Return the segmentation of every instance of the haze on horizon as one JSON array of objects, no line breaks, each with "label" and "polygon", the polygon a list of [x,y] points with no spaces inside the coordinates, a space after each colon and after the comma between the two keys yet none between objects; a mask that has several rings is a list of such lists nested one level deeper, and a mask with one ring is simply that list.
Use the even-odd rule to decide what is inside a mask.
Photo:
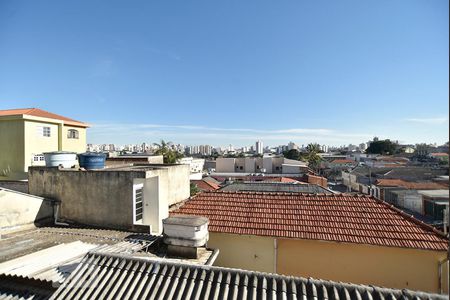
[{"label": "haze on horizon", "polygon": [[387,1],[286,1],[279,3],[260,1],[199,2],[193,3],[135,1],[131,3],[115,1],[41,1],[37,2],[4,0],[0,5],[0,109],[36,107],[93,124],[88,134],[88,143],[124,143],[157,142],[162,139],[184,144],[251,145],[257,140],[273,146],[293,141],[300,145],[315,142],[328,145],[359,144],[376,136],[406,143],[446,143],[449,139],[449,13],[448,0],[422,1],[417,0]]}]

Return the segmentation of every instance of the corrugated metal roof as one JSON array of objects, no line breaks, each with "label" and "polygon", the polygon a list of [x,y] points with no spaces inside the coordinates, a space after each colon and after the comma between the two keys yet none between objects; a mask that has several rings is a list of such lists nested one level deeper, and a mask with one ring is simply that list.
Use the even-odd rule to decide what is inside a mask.
[{"label": "corrugated metal roof", "polygon": [[161,260],[145,260],[121,256],[90,253],[83,260],[77,269],[53,295],[50,299],[221,299],[362,299],[448,299],[444,296],[406,290],[397,290],[361,285],[340,283],[328,281],[282,276],[278,275],[217,267],[204,266],[173,263]]},{"label": "corrugated metal roof", "polygon": [[132,254],[148,247],[159,238],[158,237],[146,234],[131,234],[122,241],[111,245],[105,244],[100,245],[77,241],[69,243],[64,243],[38,251],[10,260],[0,263],[0,274],[19,276],[26,278],[31,278],[45,281],[61,283],[75,270],[84,255],[92,250],[104,253],[127,254]]},{"label": "corrugated metal roof", "polygon": [[99,245],[77,241],[71,243],[58,245],[42,250],[14,259],[5,262],[0,264],[0,274],[13,275],[53,282],[63,282],[77,266],[85,254]]},{"label": "corrugated metal roof", "polygon": [[221,189],[221,191],[248,191],[271,192],[287,192],[300,193],[323,194],[332,194],[330,191],[318,185],[314,184],[296,184],[290,183],[268,182],[246,182],[244,183],[234,183],[226,186]]},{"label": "corrugated metal roof", "polygon": [[369,196],[363,195],[333,194],[335,195],[315,194],[252,192],[230,192],[216,191],[201,193],[187,201],[179,208],[171,212],[171,215],[180,214],[189,214],[207,217],[210,221],[209,226],[209,232],[279,237],[288,238],[331,241],[405,248],[446,251],[448,247],[448,239],[440,232],[386,203]]},{"label": "corrugated metal roof", "polygon": [[0,300],[45,300],[49,299],[52,294],[56,291],[56,287],[52,286],[51,283],[38,280],[14,276],[0,274]]}]

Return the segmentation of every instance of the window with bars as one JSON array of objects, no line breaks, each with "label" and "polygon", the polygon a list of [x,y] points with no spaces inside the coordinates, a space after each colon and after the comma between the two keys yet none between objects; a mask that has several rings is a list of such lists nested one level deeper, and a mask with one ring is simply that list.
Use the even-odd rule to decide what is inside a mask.
[{"label": "window with bars", "polygon": [[67,133],[67,138],[70,139],[79,139],[79,134],[78,130],[73,129],[69,129]]},{"label": "window with bars", "polygon": [[143,215],[143,186],[144,185],[140,184],[138,185],[134,185],[133,188],[133,194],[134,210],[133,215],[134,219],[134,223],[142,223]]}]

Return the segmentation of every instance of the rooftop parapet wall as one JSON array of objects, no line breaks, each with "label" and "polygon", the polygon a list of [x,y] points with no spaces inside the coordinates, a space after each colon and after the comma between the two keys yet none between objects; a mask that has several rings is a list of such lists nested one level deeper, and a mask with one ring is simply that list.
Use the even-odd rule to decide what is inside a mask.
[{"label": "rooftop parapet wall", "polygon": [[[140,183],[144,185],[144,209],[148,212],[157,210],[161,212],[157,219],[168,215],[168,206],[186,200],[190,195],[189,172],[189,165],[152,165],[146,164],[135,166],[125,166],[95,170],[61,169],[57,167],[30,167],[29,172],[29,193],[35,195],[60,201],[59,219],[90,225],[120,229],[128,229],[134,225],[133,214],[134,209],[133,198],[133,184]],[[145,218],[148,222],[142,225],[151,225],[152,223]],[[154,181],[157,176],[158,180]]]},{"label": "rooftop parapet wall", "polygon": [[117,171],[113,170],[105,171],[92,171],[60,170],[56,167],[54,168],[38,167],[31,167],[29,170],[29,190],[30,194],[53,199],[61,201],[59,218],[86,224],[116,227],[128,227],[132,222],[132,212],[133,194],[132,187],[134,178],[146,178],[146,173],[144,170],[140,171]]}]

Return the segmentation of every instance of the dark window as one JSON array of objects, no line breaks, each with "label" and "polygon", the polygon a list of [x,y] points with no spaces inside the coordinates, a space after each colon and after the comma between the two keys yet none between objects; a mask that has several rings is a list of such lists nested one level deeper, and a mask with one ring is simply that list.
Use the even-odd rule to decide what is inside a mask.
[{"label": "dark window", "polygon": [[67,134],[67,138],[72,139],[79,139],[79,134],[78,130],[73,129],[69,129]]},{"label": "dark window", "polygon": [[43,127],[43,136],[48,137],[52,136],[51,135],[51,128],[49,127]]}]

